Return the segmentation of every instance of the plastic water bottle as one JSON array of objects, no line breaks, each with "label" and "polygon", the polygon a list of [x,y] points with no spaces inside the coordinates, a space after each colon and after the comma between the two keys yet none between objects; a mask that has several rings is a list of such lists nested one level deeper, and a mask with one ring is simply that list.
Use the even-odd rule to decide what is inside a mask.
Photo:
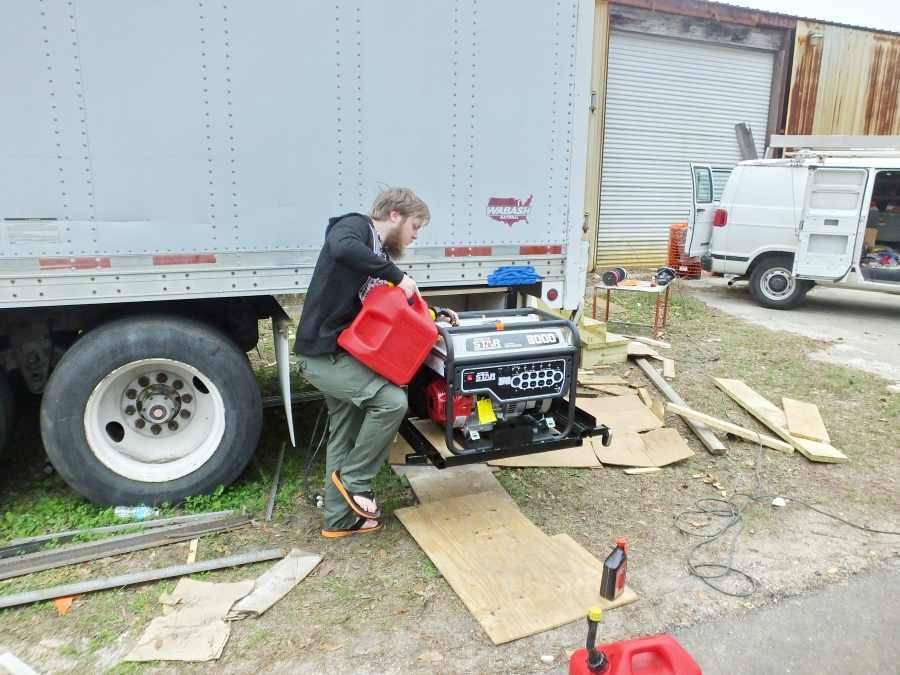
[{"label": "plastic water bottle", "polygon": [[159,510],[145,505],[131,507],[127,506],[119,506],[115,507],[114,512],[115,516],[121,519],[138,520],[142,520],[159,515]]}]

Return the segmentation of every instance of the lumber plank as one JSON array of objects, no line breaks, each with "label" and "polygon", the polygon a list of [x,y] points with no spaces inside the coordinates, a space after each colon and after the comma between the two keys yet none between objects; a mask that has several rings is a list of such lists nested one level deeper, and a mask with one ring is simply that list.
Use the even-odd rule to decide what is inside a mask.
[{"label": "lumber plank", "polygon": [[601,563],[588,553],[574,552],[570,544],[549,537],[523,515],[512,501],[491,493],[480,493],[396,510],[395,514],[439,570],[494,643],[500,644],[559,626],[583,617],[586,602],[590,604],[598,597]]},{"label": "lumber plank", "polygon": [[661,361],[664,358],[659,353],[649,346],[640,342],[630,341],[627,346],[627,353],[629,357],[650,357]]},{"label": "lumber plank", "polygon": [[[648,378],[670,402],[683,406],[688,407],[686,403],[680,396],[665,380],[653,366],[645,359],[637,358],[635,362]],[[711,454],[720,456],[726,452],[726,448],[710,429],[704,424],[691,420],[685,420],[687,424]]]},{"label": "lumber plank", "polygon": [[608,395],[619,396],[631,394],[631,390],[628,386],[610,385],[599,385],[591,384],[587,386],[591,389]]},{"label": "lumber plank", "polygon": [[663,376],[667,379],[675,379],[675,363],[674,359],[664,357],[662,360],[663,368]]},{"label": "lumber plank", "polygon": [[627,386],[628,382],[620,376],[608,375],[599,375],[590,373],[588,374],[579,374],[578,379],[578,384],[589,385],[614,385]]},{"label": "lumber plank", "polygon": [[641,400],[648,408],[652,408],[652,403],[653,401],[649,393],[645,387],[639,387],[637,390],[639,396]]},{"label": "lumber plank", "polygon": [[815,404],[784,397],[782,397],[782,404],[787,424],[787,429],[792,435],[809,440],[827,443],[831,443],[830,438],[819,410]]},{"label": "lumber plank", "polygon": [[722,378],[713,378],[715,384],[731,398],[765,425],[811,461],[838,463],[850,461],[846,455],[829,444],[804,439],[791,435],[786,428],[784,413],[776,406],[753,390],[741,380]]},{"label": "lumber plank", "polygon": [[669,342],[658,340],[644,336],[624,335],[623,336],[635,341],[641,342],[652,347],[670,349],[671,345]]},{"label": "lumber plank", "polygon": [[666,409],[681,416],[686,420],[691,419],[705,424],[710,427],[745,439],[762,445],[769,448],[789,454],[793,453],[794,447],[788,443],[764,434],[756,432],[725,420],[719,419],[684,406],[668,403]]},{"label": "lumber plank", "polygon": [[659,467],[638,467],[636,468],[629,468],[624,470],[623,473],[627,475],[641,475],[661,472],[662,469]]}]

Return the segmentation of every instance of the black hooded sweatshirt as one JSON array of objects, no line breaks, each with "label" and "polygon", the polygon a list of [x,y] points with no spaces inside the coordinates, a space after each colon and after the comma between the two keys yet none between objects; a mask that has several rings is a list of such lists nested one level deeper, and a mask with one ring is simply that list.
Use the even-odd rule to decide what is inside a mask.
[{"label": "black hooded sweatshirt", "polygon": [[358,213],[350,213],[329,219],[324,244],[319,255],[306,297],[294,347],[296,353],[311,356],[334,353],[338,350],[337,339],[339,333],[351,323],[361,309],[361,303],[358,296],[360,289],[370,276],[380,278],[397,285],[405,275],[395,264],[374,253],[374,233],[371,218]]}]

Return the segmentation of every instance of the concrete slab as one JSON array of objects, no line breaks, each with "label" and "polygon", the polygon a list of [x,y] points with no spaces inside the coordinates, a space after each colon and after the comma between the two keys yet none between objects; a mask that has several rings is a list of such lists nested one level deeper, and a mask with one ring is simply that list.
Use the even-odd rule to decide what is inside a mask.
[{"label": "concrete slab", "polygon": [[877,374],[892,382],[900,384],[900,296],[838,288],[815,287],[808,295],[804,304],[792,310],[774,310],[761,307],[753,301],[745,283],[729,288],[726,279],[713,277],[688,282],[683,286],[687,291],[705,303],[738,318],[775,330],[779,330],[833,343],[830,347],[810,354],[810,358],[850,367]]},{"label": "concrete slab", "polygon": [[741,616],[695,626],[676,632],[675,636],[700,665],[704,675],[735,675],[769,673],[819,673],[823,675],[851,673],[895,673],[900,663],[900,604],[893,600],[900,597],[900,568],[895,566],[857,577],[844,586],[832,586],[819,592],[785,601],[779,605]]}]

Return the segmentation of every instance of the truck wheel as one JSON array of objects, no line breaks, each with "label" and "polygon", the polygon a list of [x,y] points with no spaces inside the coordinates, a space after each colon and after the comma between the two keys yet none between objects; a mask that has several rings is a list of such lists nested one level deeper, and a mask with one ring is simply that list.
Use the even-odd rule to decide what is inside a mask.
[{"label": "truck wheel", "polygon": [[809,281],[795,279],[792,273],[793,262],[790,256],[773,256],[764,259],[756,266],[751,274],[749,287],[753,299],[762,306],[775,309],[790,309],[797,306],[801,302],[812,285]]},{"label": "truck wheel", "polygon": [[5,373],[0,372],[0,453],[1,455],[8,442],[11,435],[13,423],[15,417],[14,400],[14,396],[12,388]]},{"label": "truck wheel", "polygon": [[257,446],[262,424],[261,395],[246,356],[221,332],[203,323],[179,317],[143,316],[112,321],[86,334],[65,353],[47,383],[41,407],[41,430],[46,452],[55,468],[71,487],[94,502],[122,505],[176,503],[188,496],[206,492],[237,479]]}]

